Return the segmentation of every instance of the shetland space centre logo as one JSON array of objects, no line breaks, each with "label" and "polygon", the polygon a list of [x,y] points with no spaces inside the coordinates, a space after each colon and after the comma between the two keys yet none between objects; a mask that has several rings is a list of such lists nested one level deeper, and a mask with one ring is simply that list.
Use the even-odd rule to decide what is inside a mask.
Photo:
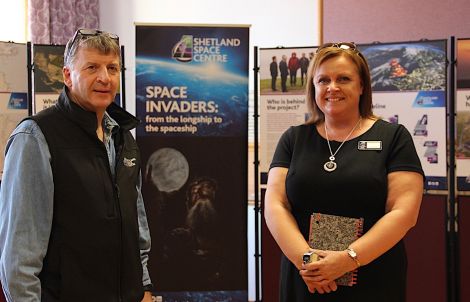
[{"label": "shetland space centre logo", "polygon": [[191,62],[191,61],[204,63],[209,62],[224,63],[228,62],[228,54],[223,52],[224,47],[239,47],[241,42],[239,38],[224,38],[200,37],[195,37],[192,35],[182,35],[179,41],[172,47],[172,58],[180,62]]},{"label": "shetland space centre logo", "polygon": [[191,35],[183,35],[179,41],[175,44],[172,50],[172,57],[175,59],[180,62],[191,62],[193,58],[193,36]]}]

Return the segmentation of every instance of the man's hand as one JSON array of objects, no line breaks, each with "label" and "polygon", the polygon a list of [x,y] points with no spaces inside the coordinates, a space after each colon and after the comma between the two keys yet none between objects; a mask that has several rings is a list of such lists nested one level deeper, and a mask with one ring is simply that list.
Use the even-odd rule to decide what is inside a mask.
[{"label": "man's hand", "polygon": [[141,302],[152,302],[152,295],[150,291],[146,291],[144,294],[144,296]]}]

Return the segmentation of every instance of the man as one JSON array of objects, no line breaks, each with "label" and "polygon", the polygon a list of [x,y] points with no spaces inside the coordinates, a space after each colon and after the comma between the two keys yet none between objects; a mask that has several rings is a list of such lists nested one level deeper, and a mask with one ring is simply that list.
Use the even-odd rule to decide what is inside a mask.
[{"label": "man", "polygon": [[12,134],[7,144],[4,173],[0,193],[0,277],[7,301],[68,301],[98,301],[121,302],[151,301],[151,283],[147,268],[148,254],[150,250],[150,237],[140,188],[141,183],[139,150],[129,130],[137,126],[137,119],[113,103],[118,88],[120,73],[120,48],[117,36],[103,31],[80,29],[67,44],[64,56],[63,76],[65,85],[56,105],[20,123]]},{"label": "man", "polygon": [[276,82],[278,74],[278,66],[276,56],[274,56],[272,57],[272,61],[270,64],[270,70],[272,81],[271,80],[271,85],[272,91],[276,91]]},{"label": "man", "polygon": [[286,55],[282,55],[282,59],[280,63],[279,62],[279,67],[281,78],[281,82],[282,92],[287,92],[286,83],[289,70],[288,72],[287,58]]},{"label": "man", "polygon": [[301,84],[303,87],[304,83],[304,75],[306,80],[307,77],[307,74],[309,63],[310,62],[305,53],[302,53],[301,57],[299,60],[300,67],[301,73]]},{"label": "man", "polygon": [[296,80],[297,70],[298,70],[300,66],[299,64],[299,60],[296,55],[296,52],[292,52],[291,56],[288,63],[288,68],[290,72],[290,85],[291,87],[296,86]]}]

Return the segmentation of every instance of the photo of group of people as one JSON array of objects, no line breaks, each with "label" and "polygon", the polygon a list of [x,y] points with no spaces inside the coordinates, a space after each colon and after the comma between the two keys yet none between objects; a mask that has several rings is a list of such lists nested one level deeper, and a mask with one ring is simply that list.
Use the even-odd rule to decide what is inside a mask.
[{"label": "photo of group of people", "polygon": [[289,49],[290,54],[286,54],[286,50],[280,49],[272,49],[273,53],[270,58],[271,62],[267,64],[261,64],[261,66],[269,66],[269,70],[260,70],[260,90],[262,94],[269,94],[290,93],[296,94],[303,93],[304,88],[306,83],[308,66],[315,53],[309,49],[301,49]]}]

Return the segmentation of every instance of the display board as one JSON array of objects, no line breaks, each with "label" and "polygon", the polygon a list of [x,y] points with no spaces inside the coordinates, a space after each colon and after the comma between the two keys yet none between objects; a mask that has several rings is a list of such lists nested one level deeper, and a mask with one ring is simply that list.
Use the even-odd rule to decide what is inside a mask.
[{"label": "display board", "polygon": [[143,183],[142,189],[152,240],[152,247],[149,262],[149,271],[155,288],[153,294],[157,301],[248,301],[246,212],[247,200],[248,100],[248,64],[249,26],[151,25],[136,25],[136,114],[143,121],[136,130],[137,140],[142,155]]},{"label": "display board", "polygon": [[425,186],[426,190],[447,190],[447,166],[446,115],[447,83],[446,63],[447,57],[447,40],[442,40],[413,42],[360,45],[360,49],[368,61],[372,80],[373,98],[373,111],[383,119],[393,123],[399,123],[405,126],[411,134],[426,177]]},{"label": "display board", "polygon": [[34,92],[33,105],[33,115],[45,109],[54,105],[57,101],[59,95],[63,88],[63,76],[62,71],[64,60],[64,54],[65,46],[61,45],[45,45],[33,44],[33,86]]},{"label": "display board", "polygon": [[[446,90],[447,86],[446,61],[446,40],[435,41],[376,44],[358,46],[369,62],[372,77],[373,91],[373,109],[375,114],[390,122],[403,124],[411,133],[426,176],[426,189],[431,190],[445,190],[447,186],[446,153]],[[407,243],[408,258],[412,264],[409,269],[408,290],[407,294],[411,301],[419,295],[428,299],[445,297],[445,272],[445,213],[446,197],[427,195],[423,199],[422,211],[417,225],[413,230]],[[272,91],[270,69],[273,55],[279,57],[284,49],[260,49],[260,64],[259,68],[260,78],[260,160],[261,184],[266,182],[266,174],[280,134],[290,126],[305,122],[306,107],[295,114],[280,111],[277,115],[271,115],[268,109],[275,113],[277,103],[273,99],[277,94],[282,95],[279,91]],[[274,301],[278,300],[279,262],[281,252],[263,222],[261,243],[263,254],[262,270],[263,300]],[[427,263],[437,263],[435,278],[432,283],[436,290],[433,295],[429,295],[428,287],[424,286],[421,279],[417,277]],[[423,244],[413,239],[422,236],[426,246],[435,251],[423,259],[422,248]],[[279,125],[282,129],[276,132],[268,130]],[[423,234],[438,234],[425,239]],[[262,188],[262,198],[266,189]],[[277,137],[271,139],[274,132]]]},{"label": "display board", "polygon": [[456,113],[456,165],[457,187],[457,191],[470,191],[470,39],[459,39],[457,42],[457,74]]},{"label": "display board", "polygon": [[0,42],[0,132],[0,182],[2,178],[4,163],[4,152],[7,141],[11,133],[18,123],[24,118],[28,116],[28,100],[27,95],[28,91],[27,70],[27,45],[8,42]]},{"label": "display board", "polygon": [[259,86],[260,98],[260,151],[260,170],[262,177],[262,183],[265,183],[268,170],[278,141],[283,132],[291,126],[302,124],[306,121],[308,114],[305,92],[308,65],[315,52],[316,48],[312,47],[284,48],[260,48],[259,53],[260,65],[259,74],[260,82]]}]

